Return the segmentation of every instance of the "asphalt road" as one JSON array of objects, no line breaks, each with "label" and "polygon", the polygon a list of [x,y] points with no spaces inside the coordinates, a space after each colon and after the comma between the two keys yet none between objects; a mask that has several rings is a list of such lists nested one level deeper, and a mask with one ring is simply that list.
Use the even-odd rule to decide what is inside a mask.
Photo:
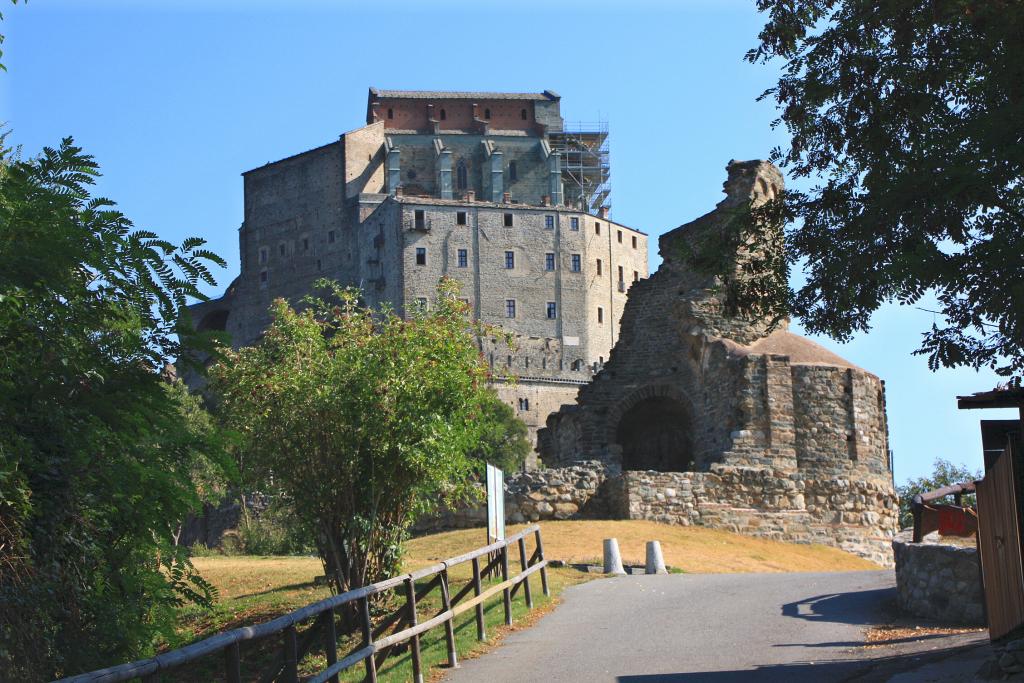
[{"label": "asphalt road", "polygon": [[748,574],[633,576],[596,580],[566,590],[563,604],[532,628],[511,634],[501,646],[477,659],[465,661],[444,680],[452,682],[612,681],[634,683],[753,681],[838,681],[864,670],[864,654],[852,651],[863,642],[863,628],[886,621],[885,605],[894,598],[894,574],[890,571],[806,574]]}]

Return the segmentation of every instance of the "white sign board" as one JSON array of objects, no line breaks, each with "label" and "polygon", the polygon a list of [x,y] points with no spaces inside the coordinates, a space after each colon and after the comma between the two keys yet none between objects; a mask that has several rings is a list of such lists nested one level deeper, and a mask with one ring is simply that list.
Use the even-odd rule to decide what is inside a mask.
[{"label": "white sign board", "polygon": [[488,543],[505,539],[505,521],[503,471],[487,463],[486,470],[488,534]]}]

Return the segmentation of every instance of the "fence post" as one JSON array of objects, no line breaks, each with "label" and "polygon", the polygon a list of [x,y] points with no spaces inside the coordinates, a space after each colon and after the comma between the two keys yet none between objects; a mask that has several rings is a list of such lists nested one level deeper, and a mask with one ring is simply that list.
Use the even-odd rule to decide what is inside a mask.
[{"label": "fence post", "polygon": [[[511,593],[510,589],[507,585],[503,590],[503,596],[505,620],[505,625],[512,625],[512,616]],[[508,581],[509,574],[508,545],[507,541],[501,550],[501,568],[503,581]]]},{"label": "fence post", "polygon": [[[458,660],[455,642],[453,622],[455,616],[450,616],[445,625],[446,642],[448,652],[449,668],[458,668]],[[442,597],[442,606],[444,611],[449,611],[451,607],[449,588],[448,573],[446,568],[440,572]]]},{"label": "fence post", "polygon": [[229,683],[241,683],[240,664],[240,650],[238,642],[233,642],[225,648],[225,663],[226,681]]},{"label": "fence post", "polygon": [[[368,647],[373,644],[372,627],[369,608],[369,597],[363,597],[361,600],[362,624],[363,646]],[[377,677],[375,655],[372,651],[369,656],[364,660],[365,664],[367,680],[371,683],[376,683]]]},{"label": "fence post", "polygon": [[[480,642],[486,640],[485,622],[484,615],[484,608],[482,603],[478,603],[475,607],[477,632],[477,638]],[[474,590],[475,597],[479,597],[482,593],[481,575],[478,557],[472,558]]]},{"label": "fence post", "polygon": [[[518,540],[518,546],[520,557],[520,562],[522,571],[525,572],[528,568],[525,543],[525,539],[521,536]],[[523,581],[524,593],[526,605],[528,609],[533,609],[533,603],[530,585],[528,576],[524,576]]]},{"label": "fence post", "polygon": [[284,637],[284,669],[282,675],[282,680],[286,683],[298,683],[298,653],[297,634],[294,624],[286,628],[283,633]]},{"label": "fence post", "polygon": [[[418,626],[418,621],[416,605],[415,585],[410,575],[405,580],[405,585],[409,622],[411,627]],[[419,635],[413,635],[411,638],[411,653],[414,679],[415,683],[423,683],[423,677],[421,668],[420,641]]]},{"label": "fence post", "polygon": [[[326,620],[324,637],[325,641],[326,662],[329,667],[337,662],[337,638],[334,607],[326,609],[324,616]],[[339,675],[335,674],[328,680],[332,683],[339,683]]]},{"label": "fence post", "polygon": [[[535,532],[536,545],[538,552],[539,561],[544,562],[546,558],[544,552],[540,528],[538,527]],[[545,596],[550,596],[546,565],[541,567],[540,572],[543,592]]]}]

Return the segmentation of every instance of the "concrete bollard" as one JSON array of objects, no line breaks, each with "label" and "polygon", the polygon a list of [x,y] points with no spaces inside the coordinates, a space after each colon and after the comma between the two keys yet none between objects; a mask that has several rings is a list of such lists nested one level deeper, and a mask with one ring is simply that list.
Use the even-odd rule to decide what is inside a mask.
[{"label": "concrete bollard", "polygon": [[622,575],[626,574],[622,562],[618,544],[616,538],[612,538],[603,540],[603,570],[605,574]]},{"label": "concrete bollard", "polygon": [[664,561],[661,547],[659,541],[648,541],[646,544],[646,551],[645,574],[668,574]]}]

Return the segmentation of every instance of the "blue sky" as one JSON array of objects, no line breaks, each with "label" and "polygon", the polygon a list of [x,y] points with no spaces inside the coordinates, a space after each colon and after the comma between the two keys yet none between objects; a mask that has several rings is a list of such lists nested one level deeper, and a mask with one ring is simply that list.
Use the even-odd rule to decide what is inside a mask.
[{"label": "blue sky", "polygon": [[[607,119],[610,125],[613,218],[655,236],[707,212],[720,199],[725,164],[731,159],[763,158],[786,141],[784,129],[772,130],[773,106],[755,99],[777,76],[773,67],[748,65],[741,59],[764,23],[749,0],[635,1],[624,7],[608,2],[524,2],[495,4],[453,1],[368,3],[302,1],[280,2],[30,0],[27,5],[3,6],[4,62],[10,71],[0,74],[0,118],[12,131],[11,140],[29,155],[69,134],[100,162],[104,175],[98,188],[138,224],[173,240],[199,234],[231,264],[220,276],[217,294],[238,272],[237,229],[242,219],[242,171],[332,141],[341,133],[364,124],[367,87],[451,90],[558,91],[566,120]],[[934,315],[912,308],[888,306],[875,315],[872,331],[842,346],[823,338],[817,341],[885,379],[896,482],[928,473],[935,457],[981,467],[979,419],[1016,418],[1012,411],[957,411],[955,395],[993,388],[996,376],[967,370],[929,372],[924,358],[911,355]],[[657,265],[656,240],[651,240],[651,266]]]}]

